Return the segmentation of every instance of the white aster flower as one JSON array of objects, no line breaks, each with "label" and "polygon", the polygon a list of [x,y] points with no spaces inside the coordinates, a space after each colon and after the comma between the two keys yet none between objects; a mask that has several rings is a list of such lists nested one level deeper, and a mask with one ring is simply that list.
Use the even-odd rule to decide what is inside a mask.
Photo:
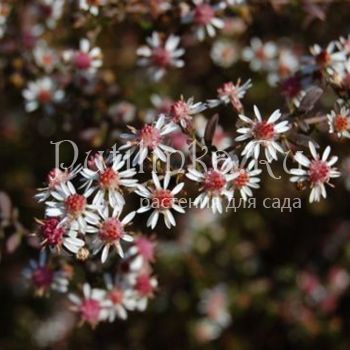
[{"label": "white aster flower", "polygon": [[275,58],[277,53],[277,49],[276,44],[272,42],[263,43],[259,38],[255,37],[250,40],[250,47],[246,47],[242,52],[242,57],[244,61],[250,62],[250,68],[254,71],[259,71],[263,69],[267,69],[270,64],[271,64],[271,60]]},{"label": "white aster flower", "polygon": [[135,186],[138,180],[132,178],[136,175],[136,170],[132,168],[122,170],[126,163],[122,158],[122,154],[118,154],[111,157],[111,162],[107,162],[101,157],[95,157],[94,160],[93,167],[86,167],[82,169],[81,174],[85,179],[84,186],[96,193],[91,203],[94,205],[101,206],[106,200],[112,208],[117,207],[120,209],[124,206],[125,202],[123,195],[123,188],[131,188]]},{"label": "white aster flower", "polygon": [[58,185],[51,194],[55,201],[47,201],[46,215],[49,217],[61,217],[60,225],[70,224],[72,229],[84,234],[86,233],[87,223],[87,218],[89,219],[89,223],[98,222],[99,218],[97,214],[94,213],[98,208],[87,203],[87,198],[91,195],[92,191],[91,188],[82,194],[78,194],[70,181]]},{"label": "white aster flower", "polygon": [[184,49],[178,47],[180,42],[180,37],[174,35],[170,35],[167,39],[163,41],[159,33],[153,32],[151,37],[146,39],[148,45],[144,45],[138,48],[137,53],[140,57],[137,63],[141,66],[148,66],[152,78],[157,81],[163,77],[167,70],[173,67],[180,68],[184,66],[184,61],[180,58],[185,53]]},{"label": "white aster flower", "polygon": [[35,47],[33,51],[33,54],[36,65],[41,68],[47,73],[48,73],[52,72],[58,62],[58,57],[55,51],[49,47],[48,46],[46,41],[39,41]]},{"label": "white aster flower", "polygon": [[137,152],[133,159],[132,163],[135,167],[136,163],[141,166],[150,153],[158,159],[164,162],[168,161],[166,153],[170,154],[176,151],[173,148],[166,145],[163,142],[166,136],[178,129],[175,123],[166,123],[165,115],[160,115],[156,121],[150,124],[146,124],[142,129],[138,130],[131,127],[130,128],[134,135],[127,135],[132,140],[127,141],[125,145],[121,146],[118,150],[128,150],[126,157],[132,156],[137,149]]},{"label": "white aster flower", "polygon": [[25,100],[25,108],[27,112],[32,112],[39,108],[39,106],[48,106],[62,101],[64,97],[64,91],[59,89],[53,79],[49,77],[45,77],[39,79],[35,81],[29,82],[26,88],[23,92],[23,96]]},{"label": "white aster flower", "polygon": [[101,260],[102,264],[107,260],[110,248],[115,247],[120,257],[124,256],[123,250],[121,244],[121,240],[128,242],[133,241],[133,237],[127,233],[126,226],[131,224],[131,222],[135,216],[136,212],[131,212],[122,219],[120,219],[121,212],[119,208],[114,208],[110,214],[110,207],[106,205],[104,208],[99,210],[100,218],[98,221],[86,219],[86,220],[90,225],[85,231],[89,233],[96,234],[95,240],[92,243],[94,249],[93,253],[96,254],[102,249]]},{"label": "white aster flower", "polygon": [[175,102],[171,105],[169,114],[172,121],[177,124],[186,129],[192,125],[192,120],[193,116],[205,110],[206,106],[204,103],[200,102],[194,103],[194,98],[192,97],[185,101],[182,96],[181,99]]},{"label": "white aster flower", "polygon": [[68,50],[63,53],[63,58],[68,62],[72,64],[79,72],[83,74],[92,75],[96,73],[98,68],[102,67],[102,55],[100,47],[91,47],[89,40],[84,38],[80,40],[79,50]]},{"label": "white aster flower", "polygon": [[147,222],[147,227],[151,227],[153,229],[157,224],[160,213],[164,218],[164,222],[167,228],[171,229],[171,226],[176,226],[176,222],[171,210],[173,210],[179,213],[183,213],[186,211],[181,206],[176,203],[176,196],[182,189],[185,183],[178,183],[172,190],[168,189],[171,177],[170,173],[166,172],[162,185],[156,173],[152,171],[152,179],[155,186],[149,187],[151,186],[146,187],[142,185],[138,185],[138,188],[135,192],[140,196],[145,198],[141,201],[146,201],[146,205],[142,205],[137,211],[139,213],[143,213],[152,209],[154,209]]},{"label": "white aster flower", "polygon": [[345,52],[341,51],[337,51],[337,49],[336,42],[333,41],[328,44],[326,48],[324,49],[319,45],[317,44],[313,45],[310,49],[310,51],[313,57],[314,64],[316,64],[320,69],[326,68],[333,65],[337,65],[338,64],[346,61],[346,56]]},{"label": "white aster flower", "polygon": [[348,138],[350,138],[350,111],[349,109],[345,107],[341,107],[340,111],[339,112],[333,111],[329,114],[327,116],[329,127],[329,132],[332,133],[336,133],[339,138],[343,137]]},{"label": "white aster flower", "polygon": [[290,128],[288,121],[284,121],[276,123],[280,118],[281,114],[279,110],[274,111],[267,120],[263,120],[257,107],[254,105],[255,121],[243,115],[239,115],[239,117],[244,123],[243,127],[240,128],[236,131],[240,134],[235,140],[239,142],[251,139],[245,146],[242,152],[242,156],[250,157],[259,158],[261,147],[265,149],[265,157],[269,163],[273,160],[277,160],[277,152],[284,154],[284,150],[277,141],[280,136]]},{"label": "white aster flower", "polygon": [[328,160],[331,149],[328,145],[324,151],[321,158],[317,152],[313,143],[309,141],[309,148],[312,156],[312,160],[303,155],[302,152],[297,152],[294,157],[294,158],[301,166],[307,169],[299,168],[291,169],[290,173],[293,175],[290,179],[291,182],[299,182],[308,181],[311,188],[311,192],[309,198],[310,203],[316,201],[320,201],[321,197],[326,198],[326,190],[325,186],[326,184],[330,185],[330,180],[340,176],[340,173],[333,166],[337,161],[339,157],[333,156]]},{"label": "white aster flower", "polygon": [[258,189],[259,187],[260,178],[257,176],[261,174],[262,170],[256,167],[256,162],[254,159],[249,162],[247,168],[240,166],[237,159],[233,173],[237,175],[232,182],[232,186],[233,190],[239,190],[240,194],[244,201],[253,195],[252,189]]},{"label": "white aster flower", "polygon": [[237,111],[242,111],[242,104],[240,100],[244,97],[248,89],[252,87],[251,79],[248,79],[242,86],[239,78],[236,83],[230,82],[225,83],[216,90],[218,95],[216,99],[212,99],[208,100],[208,104],[210,108],[216,107],[221,104],[227,104],[231,103],[233,108]]},{"label": "white aster flower", "polygon": [[216,5],[212,5],[206,0],[193,0],[195,7],[191,12],[183,18],[183,22],[187,23],[191,21],[194,25],[195,32],[197,39],[201,41],[205,39],[206,35],[210,37],[215,37],[217,29],[222,29],[224,26],[224,21],[217,16],[217,11],[222,9],[226,6],[222,6],[220,3]]},{"label": "white aster flower", "polygon": [[225,197],[228,200],[232,199],[234,192],[228,189],[229,182],[233,180],[238,175],[230,173],[234,165],[231,159],[227,157],[220,165],[219,162],[223,159],[219,159],[216,152],[212,152],[212,167],[204,171],[203,173],[193,168],[188,168],[188,173],[185,175],[190,179],[201,184],[200,191],[202,192],[195,198],[194,205],[197,207],[203,208],[209,205],[214,213],[218,212],[222,214],[223,210],[222,202]]},{"label": "white aster flower", "polygon": [[46,22],[46,25],[51,29],[55,28],[58,20],[60,19],[63,13],[65,2],[65,0],[39,0],[38,4],[40,12],[42,13],[42,18],[44,18]]},{"label": "white aster flower", "polygon": [[123,320],[127,319],[127,311],[136,309],[137,298],[136,293],[127,285],[120,282],[120,278],[116,276],[113,282],[111,275],[107,274],[104,277],[107,293],[106,298],[111,301],[111,306],[108,310],[108,318],[109,322],[113,322],[117,318],[123,319]]},{"label": "white aster flower", "polygon": [[234,64],[239,58],[239,50],[235,43],[227,40],[219,40],[215,41],[212,47],[210,52],[210,56],[213,62],[217,65],[224,68],[228,68]]},{"label": "white aster flower", "polygon": [[96,288],[92,289],[88,283],[83,284],[83,297],[77,295],[72,293],[69,294],[68,297],[72,304],[71,310],[78,313],[80,317],[81,323],[88,323],[94,328],[99,322],[107,319],[109,315],[108,311],[111,306],[111,301],[106,298],[106,291],[101,289]]},{"label": "white aster flower", "polygon": [[45,250],[40,250],[39,261],[33,260],[29,260],[29,266],[24,269],[23,274],[29,281],[35,290],[36,294],[42,295],[52,290],[59,291],[57,292],[66,293],[69,282],[66,275],[61,270],[55,270],[48,265],[47,260],[47,254]]}]

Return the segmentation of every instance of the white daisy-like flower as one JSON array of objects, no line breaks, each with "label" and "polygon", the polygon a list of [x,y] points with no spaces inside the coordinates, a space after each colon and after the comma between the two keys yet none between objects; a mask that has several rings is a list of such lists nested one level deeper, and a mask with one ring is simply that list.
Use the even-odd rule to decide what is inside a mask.
[{"label": "white daisy-like flower", "polygon": [[93,205],[101,206],[106,200],[113,208],[117,206],[120,210],[124,206],[125,202],[123,195],[123,188],[133,188],[137,183],[137,179],[131,178],[136,175],[136,170],[133,168],[122,170],[126,163],[121,154],[116,154],[111,158],[111,162],[107,162],[101,157],[95,157],[94,160],[93,167],[86,167],[82,169],[81,174],[85,179],[84,186],[96,193],[92,201]]},{"label": "white daisy-like flower", "polygon": [[80,73],[85,74],[95,74],[98,68],[102,67],[102,55],[100,47],[92,47],[88,39],[81,39],[80,41],[79,50],[68,50],[63,53],[63,58],[68,62],[72,64]]},{"label": "white daisy-like flower", "polygon": [[249,162],[246,168],[239,165],[238,158],[235,163],[235,167],[233,171],[237,176],[232,180],[232,186],[233,190],[238,190],[243,200],[245,201],[253,195],[252,189],[258,189],[259,187],[260,178],[257,176],[261,174],[262,170],[256,167],[256,162],[254,159]]},{"label": "white daisy-like flower", "polygon": [[158,285],[157,279],[148,272],[143,271],[138,274],[131,273],[127,275],[128,282],[136,293],[136,310],[143,311],[147,308],[148,300],[154,296],[154,292]]},{"label": "white daisy-like flower", "polygon": [[109,322],[113,322],[117,318],[123,319],[123,320],[127,319],[127,310],[135,310],[137,301],[136,298],[136,294],[131,288],[124,284],[120,282],[120,277],[119,279],[117,275],[114,279],[107,273],[104,277],[107,293],[106,298],[110,300],[112,305],[108,310],[108,318]]},{"label": "white daisy-like flower", "polygon": [[83,284],[83,295],[82,297],[72,293],[68,294],[69,299],[73,305],[71,306],[71,310],[79,314],[81,323],[87,323],[94,328],[99,322],[107,319],[109,315],[109,309],[111,306],[111,301],[106,298],[106,291],[101,289],[96,288],[92,289],[88,283]]},{"label": "white daisy-like flower", "polygon": [[33,260],[29,260],[29,266],[23,270],[23,275],[28,279],[38,295],[42,295],[52,290],[64,293],[66,293],[69,282],[66,275],[61,270],[55,270],[47,264],[47,254],[45,250],[40,250],[39,261]]},{"label": "white daisy-like flower", "polygon": [[57,85],[53,79],[49,77],[45,77],[39,79],[35,81],[29,82],[26,88],[23,92],[23,96],[25,100],[25,108],[27,112],[33,112],[41,106],[48,106],[62,101],[64,97],[64,90],[59,89]]},{"label": "white daisy-like flower", "polygon": [[212,167],[204,171],[203,173],[193,168],[188,168],[187,177],[192,180],[201,184],[199,191],[202,192],[195,198],[194,205],[197,207],[203,208],[209,205],[214,213],[218,212],[223,213],[223,207],[222,203],[224,198],[228,200],[232,199],[233,195],[233,191],[228,189],[229,182],[233,180],[238,175],[231,173],[234,165],[231,158],[226,158],[220,165],[219,163],[223,159],[219,159],[217,153],[213,151],[212,156]]},{"label": "white daisy-like flower", "polygon": [[192,123],[193,116],[201,112],[206,109],[206,105],[202,102],[198,102],[194,103],[194,98],[192,97],[185,101],[182,96],[181,99],[175,102],[171,105],[169,114],[172,121],[177,124],[181,125],[181,127],[186,128],[190,127]]},{"label": "white daisy-like flower", "polygon": [[217,29],[222,29],[224,26],[224,21],[217,16],[217,11],[222,9],[226,6],[222,6],[220,3],[216,5],[212,5],[206,0],[192,0],[195,6],[193,10],[187,15],[183,18],[183,22],[187,23],[191,21],[194,25],[195,32],[197,39],[201,41],[205,39],[206,35],[210,37],[215,37]]},{"label": "white daisy-like flower", "polygon": [[330,180],[340,176],[340,172],[336,170],[336,168],[332,167],[338,160],[338,156],[333,156],[328,160],[331,149],[329,145],[324,151],[321,158],[317,152],[313,143],[309,141],[309,148],[312,156],[312,160],[303,155],[302,152],[297,152],[294,157],[297,162],[307,169],[299,168],[291,169],[290,172],[293,175],[290,179],[291,182],[301,182],[308,181],[311,188],[311,192],[309,198],[309,202],[320,201],[321,197],[326,198],[327,195],[325,186],[326,184],[330,185]]},{"label": "white daisy-like flower", "polygon": [[52,191],[54,191],[56,187],[63,183],[70,181],[78,174],[80,170],[80,166],[70,169],[66,169],[62,170],[58,168],[54,168],[48,173],[46,182],[47,186],[42,188],[38,188],[38,193],[33,197],[40,203],[48,199],[51,195]]},{"label": "white daisy-like flower", "polygon": [[92,15],[97,16],[99,12],[99,7],[103,6],[107,4],[107,0],[79,0],[79,7],[80,9],[85,11],[89,11]]},{"label": "white daisy-like flower", "polygon": [[257,107],[254,105],[255,120],[249,118],[243,115],[239,115],[239,118],[244,122],[244,126],[236,130],[240,134],[235,140],[239,142],[251,139],[245,146],[241,154],[248,158],[253,156],[255,160],[259,158],[261,147],[265,149],[265,157],[269,163],[273,160],[277,160],[277,152],[284,154],[284,150],[277,141],[280,136],[290,128],[288,121],[284,121],[276,123],[280,118],[281,114],[279,110],[274,111],[267,120],[263,120]]},{"label": "white daisy-like flower", "polygon": [[184,66],[184,61],[180,57],[184,55],[185,50],[183,48],[179,48],[180,37],[171,34],[166,40],[162,40],[161,36],[158,32],[153,32],[151,37],[146,38],[147,45],[143,45],[137,49],[137,55],[140,56],[138,63],[141,66],[148,66],[149,68],[150,76],[156,81],[160,80],[163,77],[167,70],[173,67],[180,68]]},{"label": "white daisy-like flower", "polygon": [[89,223],[97,223],[99,219],[98,215],[93,212],[98,208],[87,203],[87,198],[91,195],[92,191],[91,188],[82,194],[77,193],[75,188],[72,183],[68,181],[57,186],[51,194],[55,201],[47,201],[46,215],[49,217],[61,217],[60,225],[69,224],[73,230],[79,231],[80,233],[85,234],[87,227],[87,218],[89,219]]},{"label": "white daisy-like flower", "polygon": [[339,138],[343,137],[348,138],[350,138],[350,111],[349,109],[345,107],[341,107],[340,111],[339,112],[333,111],[329,114],[327,116],[329,127],[329,132],[332,133],[336,133]]},{"label": "white daisy-like flower", "polygon": [[93,248],[93,253],[96,254],[102,249],[101,260],[102,264],[107,260],[110,248],[115,247],[120,257],[124,256],[123,250],[121,245],[121,241],[131,242],[133,241],[133,237],[127,233],[127,228],[126,226],[131,224],[131,222],[135,216],[136,212],[131,212],[122,219],[120,219],[121,212],[119,208],[112,208],[112,213],[110,208],[107,204],[104,208],[99,210],[100,218],[98,222],[89,218],[85,219],[90,225],[85,231],[89,233],[96,234],[95,240],[92,242]]},{"label": "white daisy-like flower", "polygon": [[210,56],[213,62],[217,65],[224,68],[228,68],[234,64],[239,58],[239,50],[237,46],[234,42],[226,40],[218,40],[216,41],[215,41],[212,47],[210,52]]},{"label": "white daisy-like flower", "polygon": [[337,49],[336,42],[333,41],[328,44],[326,48],[324,49],[319,45],[317,44],[313,45],[310,49],[310,51],[313,57],[314,62],[320,69],[326,68],[333,65],[337,65],[338,64],[346,61],[346,56],[345,52],[341,51],[337,51]]},{"label": "white daisy-like flower", "polygon": [[49,47],[48,46],[46,41],[39,41],[35,47],[33,51],[33,54],[36,65],[48,73],[52,72],[58,62],[58,57],[55,51]]},{"label": "white daisy-like flower", "polygon": [[55,28],[58,20],[60,19],[63,13],[65,2],[65,0],[40,0],[38,3],[39,9],[42,14],[42,18],[44,18],[46,22],[46,25],[51,29]]},{"label": "white daisy-like flower", "polygon": [[208,105],[212,108],[222,104],[228,105],[227,104],[231,103],[233,108],[237,111],[242,111],[242,105],[241,100],[245,95],[248,89],[252,87],[251,79],[248,79],[242,86],[239,78],[236,83],[230,82],[225,83],[216,90],[218,95],[216,99],[212,99],[208,100]]},{"label": "white daisy-like flower", "polygon": [[166,172],[162,185],[156,173],[152,171],[152,179],[155,186],[149,187],[151,186],[146,187],[142,185],[138,185],[136,192],[139,196],[144,197],[144,201],[148,202],[137,210],[138,213],[143,213],[152,209],[154,209],[147,221],[147,227],[151,227],[152,230],[157,224],[160,214],[164,216],[164,222],[167,228],[171,229],[171,226],[176,226],[176,222],[171,210],[173,210],[179,213],[183,213],[186,211],[181,206],[176,203],[176,196],[182,189],[185,183],[178,183],[172,190],[168,189],[171,177],[170,173]]},{"label": "white daisy-like flower", "polygon": [[78,238],[77,232],[73,230],[67,225],[62,225],[59,218],[49,218],[42,220],[37,220],[40,226],[41,246],[48,246],[51,248],[56,248],[60,252],[62,246],[72,253],[77,254],[78,252],[85,244],[84,240]]},{"label": "white daisy-like flower", "polygon": [[250,62],[250,68],[254,71],[259,71],[263,69],[267,69],[270,64],[271,64],[271,60],[275,58],[277,53],[277,48],[276,44],[272,42],[263,43],[259,38],[255,37],[250,40],[250,46],[243,49],[242,53],[242,57],[244,61]]},{"label": "white daisy-like flower", "polygon": [[127,137],[132,139],[128,141],[122,146],[118,150],[129,150],[126,153],[126,158],[132,156],[137,149],[137,152],[133,159],[132,163],[135,167],[136,164],[142,165],[143,163],[150,153],[158,159],[164,162],[168,161],[166,153],[170,154],[176,151],[173,148],[168,146],[163,143],[166,136],[177,130],[177,125],[173,123],[167,123],[164,115],[160,115],[156,121],[150,124],[146,124],[143,128],[139,130],[129,127],[133,134]]}]

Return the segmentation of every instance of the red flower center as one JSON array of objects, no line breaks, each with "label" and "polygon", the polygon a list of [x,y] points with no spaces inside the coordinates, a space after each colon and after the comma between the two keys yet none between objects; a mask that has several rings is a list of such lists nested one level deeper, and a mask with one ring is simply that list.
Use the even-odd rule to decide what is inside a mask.
[{"label": "red flower center", "polygon": [[194,13],[194,19],[195,23],[201,25],[205,25],[209,24],[214,17],[215,13],[213,9],[210,5],[206,4],[202,4],[197,6],[196,7]]},{"label": "red flower center", "polygon": [[55,218],[50,218],[52,219],[46,219],[41,227],[41,233],[43,237],[49,245],[57,245],[61,243],[65,231],[62,227],[58,227],[59,221],[59,220]]},{"label": "red flower center", "polygon": [[66,210],[69,214],[73,216],[77,216],[81,214],[84,210],[86,206],[86,198],[82,195],[77,194],[73,194],[68,197],[67,198],[64,203],[65,205]]},{"label": "red flower center", "polygon": [[100,174],[99,178],[100,186],[104,188],[116,188],[118,187],[118,183],[119,177],[118,173],[116,172],[110,167]]},{"label": "red flower center", "polygon": [[120,289],[116,288],[112,290],[108,293],[108,297],[112,302],[112,303],[116,305],[117,304],[122,304],[123,298],[123,291]]},{"label": "red flower center", "polygon": [[170,191],[168,190],[162,189],[160,190],[155,190],[153,194],[152,203],[153,207],[162,210],[168,209],[172,207],[174,198]]},{"label": "red flower center", "polygon": [[162,47],[157,47],[159,48],[154,48],[152,52],[152,60],[155,66],[166,67],[170,65],[171,61],[171,58],[169,53],[166,49]]},{"label": "red flower center", "polygon": [[81,319],[86,322],[90,323],[91,325],[95,325],[98,323],[100,314],[101,308],[99,301],[92,299],[85,299],[80,306],[80,311]]},{"label": "red flower center", "polygon": [[77,68],[80,69],[84,70],[90,68],[91,64],[91,60],[90,56],[86,53],[82,52],[77,52],[74,57],[74,63]]},{"label": "red flower center", "polygon": [[331,63],[331,55],[326,51],[328,50],[323,50],[316,56],[316,60],[317,64],[321,66],[325,66]]},{"label": "red flower center", "polygon": [[234,187],[240,189],[248,184],[249,180],[249,175],[246,171],[242,169],[240,172],[239,176],[233,180]]},{"label": "red flower center", "polygon": [[37,98],[39,102],[43,104],[48,102],[51,101],[52,97],[52,95],[50,91],[45,89],[41,89],[38,93]]},{"label": "red flower center", "polygon": [[346,116],[340,115],[336,115],[334,119],[334,128],[336,132],[340,132],[345,131],[348,129],[348,119]]},{"label": "red flower center", "polygon": [[149,148],[153,149],[157,147],[159,145],[161,138],[159,130],[151,125],[146,125],[141,129],[140,134],[140,138],[144,145]]},{"label": "red flower center", "polygon": [[219,192],[223,189],[226,184],[226,180],[224,176],[219,172],[214,170],[211,170],[206,173],[205,178],[203,184],[204,189],[208,192]]},{"label": "red flower center", "polygon": [[309,168],[309,177],[311,182],[314,183],[319,183],[319,182],[323,183],[328,181],[329,177],[330,169],[327,163],[321,160],[313,160],[310,165]]},{"label": "red flower center", "polygon": [[138,276],[136,280],[135,288],[140,295],[144,296],[148,296],[152,295],[153,291],[153,285],[152,287],[150,276],[147,274],[142,274]]},{"label": "red flower center", "polygon": [[268,121],[263,121],[261,122],[257,122],[255,125],[253,129],[253,133],[256,139],[259,140],[272,140],[274,137],[275,136],[274,125],[267,122]]},{"label": "red flower center", "polygon": [[42,267],[38,267],[33,273],[32,276],[32,280],[35,287],[39,289],[47,289],[51,286],[53,279],[53,271],[47,267],[45,266],[40,266]]},{"label": "red flower center", "polygon": [[114,218],[107,218],[102,224],[99,231],[99,235],[100,239],[108,243],[112,243],[116,241],[118,241],[123,237],[124,233],[124,229],[123,225],[118,219]]}]

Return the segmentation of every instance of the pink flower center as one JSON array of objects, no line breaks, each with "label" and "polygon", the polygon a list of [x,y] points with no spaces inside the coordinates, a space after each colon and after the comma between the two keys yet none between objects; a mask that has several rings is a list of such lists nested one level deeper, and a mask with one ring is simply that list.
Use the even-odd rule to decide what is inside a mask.
[{"label": "pink flower center", "polygon": [[86,322],[90,323],[91,325],[95,325],[98,323],[100,314],[101,308],[99,301],[92,299],[85,299],[80,306],[80,311],[81,319]]},{"label": "pink flower center", "polygon": [[144,145],[149,148],[152,149],[156,148],[160,143],[161,137],[159,130],[151,125],[146,125],[141,129],[140,134],[140,138]]},{"label": "pink flower center", "polygon": [[104,188],[116,188],[118,187],[119,177],[118,173],[116,172],[111,168],[107,168],[105,171],[100,174],[99,178],[100,186]]},{"label": "pink flower center", "polygon": [[319,183],[319,182],[323,183],[328,181],[329,177],[330,169],[327,163],[321,160],[313,160],[310,165],[309,168],[309,178],[312,183]]},{"label": "pink flower center", "polygon": [[112,243],[118,241],[123,237],[124,233],[124,229],[123,225],[118,219],[114,218],[107,218],[102,224],[99,231],[99,235],[100,239],[108,243]]},{"label": "pink flower center", "polygon": [[121,304],[122,304],[123,298],[123,291],[120,289],[116,288],[112,290],[108,293],[108,298],[111,300],[114,305]]},{"label": "pink flower center", "polygon": [[77,194],[73,194],[68,197],[67,198],[64,203],[65,205],[66,211],[71,215],[75,217],[75,216],[79,216],[84,210],[86,206],[86,198],[82,195]]},{"label": "pink flower center", "polygon": [[214,170],[211,170],[206,173],[205,178],[203,184],[204,189],[208,192],[219,192],[223,189],[226,184],[226,180],[224,176],[219,172]]},{"label": "pink flower center", "polygon": [[171,61],[171,58],[169,53],[166,49],[162,47],[157,47],[159,48],[154,48],[152,52],[152,60],[155,66],[166,67],[170,65]]},{"label": "pink flower center", "polygon": [[41,233],[43,237],[49,245],[57,245],[61,243],[65,231],[62,227],[58,227],[59,221],[59,220],[55,218],[50,218],[52,219],[46,219],[41,227]]},{"label": "pink flower center", "polygon": [[201,25],[205,25],[209,24],[214,17],[215,13],[213,9],[210,5],[206,4],[197,5],[194,11],[194,19],[195,23]]},{"label": "pink flower center", "polygon": [[42,267],[38,267],[33,273],[32,276],[32,280],[35,287],[39,289],[48,289],[51,285],[53,281],[53,271],[47,267],[45,266],[40,266]]},{"label": "pink flower center", "polygon": [[148,296],[152,295],[153,291],[153,285],[152,287],[150,276],[147,274],[142,274],[138,276],[136,280],[135,288],[140,295],[144,296]]},{"label": "pink flower center", "polygon": [[261,121],[263,122],[257,122],[254,127],[253,129],[253,133],[256,139],[259,140],[272,140],[274,137],[275,136],[274,125],[265,121]]},{"label": "pink flower center", "polygon": [[236,88],[232,82],[226,82],[228,83],[224,83],[221,87],[219,87],[217,91],[219,96],[222,97],[226,96],[230,96],[231,94],[236,92]]},{"label": "pink flower center", "polygon": [[45,89],[41,89],[38,93],[37,98],[39,102],[43,104],[48,102],[51,101],[52,97],[52,95],[50,91]]},{"label": "pink flower center", "polygon": [[348,119],[346,116],[340,115],[336,115],[334,119],[334,128],[336,132],[340,132],[345,131],[348,129]]},{"label": "pink flower center", "polygon": [[165,210],[171,208],[173,204],[173,200],[174,198],[170,191],[165,189],[160,189],[162,190],[155,190],[153,194],[152,203],[153,207],[154,207],[161,210]]},{"label": "pink flower center", "polygon": [[249,175],[246,171],[242,169],[240,172],[239,176],[233,180],[234,187],[240,189],[248,184],[249,180]]},{"label": "pink flower center", "polygon": [[137,247],[139,254],[147,261],[154,261],[154,243],[150,240],[144,237],[141,237],[137,239],[135,243]]},{"label": "pink flower center", "polygon": [[90,56],[86,53],[82,52],[77,52],[74,57],[74,63],[77,68],[83,70],[90,68],[91,64],[91,60]]},{"label": "pink flower center", "polygon": [[189,116],[190,110],[187,103],[184,101],[180,100],[171,105],[170,114],[174,122],[178,122],[183,119],[188,119],[191,117]]}]

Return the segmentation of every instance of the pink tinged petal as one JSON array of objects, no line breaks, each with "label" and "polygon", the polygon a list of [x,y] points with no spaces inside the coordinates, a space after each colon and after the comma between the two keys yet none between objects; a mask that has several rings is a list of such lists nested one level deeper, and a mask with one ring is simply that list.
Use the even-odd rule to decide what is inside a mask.
[{"label": "pink tinged petal", "polygon": [[155,186],[157,190],[161,189],[161,187],[159,179],[156,173],[154,172],[152,172],[152,178]]},{"label": "pink tinged petal", "polygon": [[322,157],[322,161],[326,161],[328,157],[330,154],[331,149],[330,146],[327,146],[323,153]]},{"label": "pink tinged petal", "polygon": [[310,163],[310,160],[306,157],[300,152],[299,151],[295,154],[294,158],[297,162],[306,167],[309,167]]},{"label": "pink tinged petal", "polygon": [[156,210],[154,210],[147,221],[147,227],[151,227],[153,230],[156,225],[158,221],[159,216],[159,212]]},{"label": "pink tinged petal", "polygon": [[126,225],[132,221],[136,214],[136,213],[137,212],[133,211],[131,212],[121,221],[123,225]]}]

